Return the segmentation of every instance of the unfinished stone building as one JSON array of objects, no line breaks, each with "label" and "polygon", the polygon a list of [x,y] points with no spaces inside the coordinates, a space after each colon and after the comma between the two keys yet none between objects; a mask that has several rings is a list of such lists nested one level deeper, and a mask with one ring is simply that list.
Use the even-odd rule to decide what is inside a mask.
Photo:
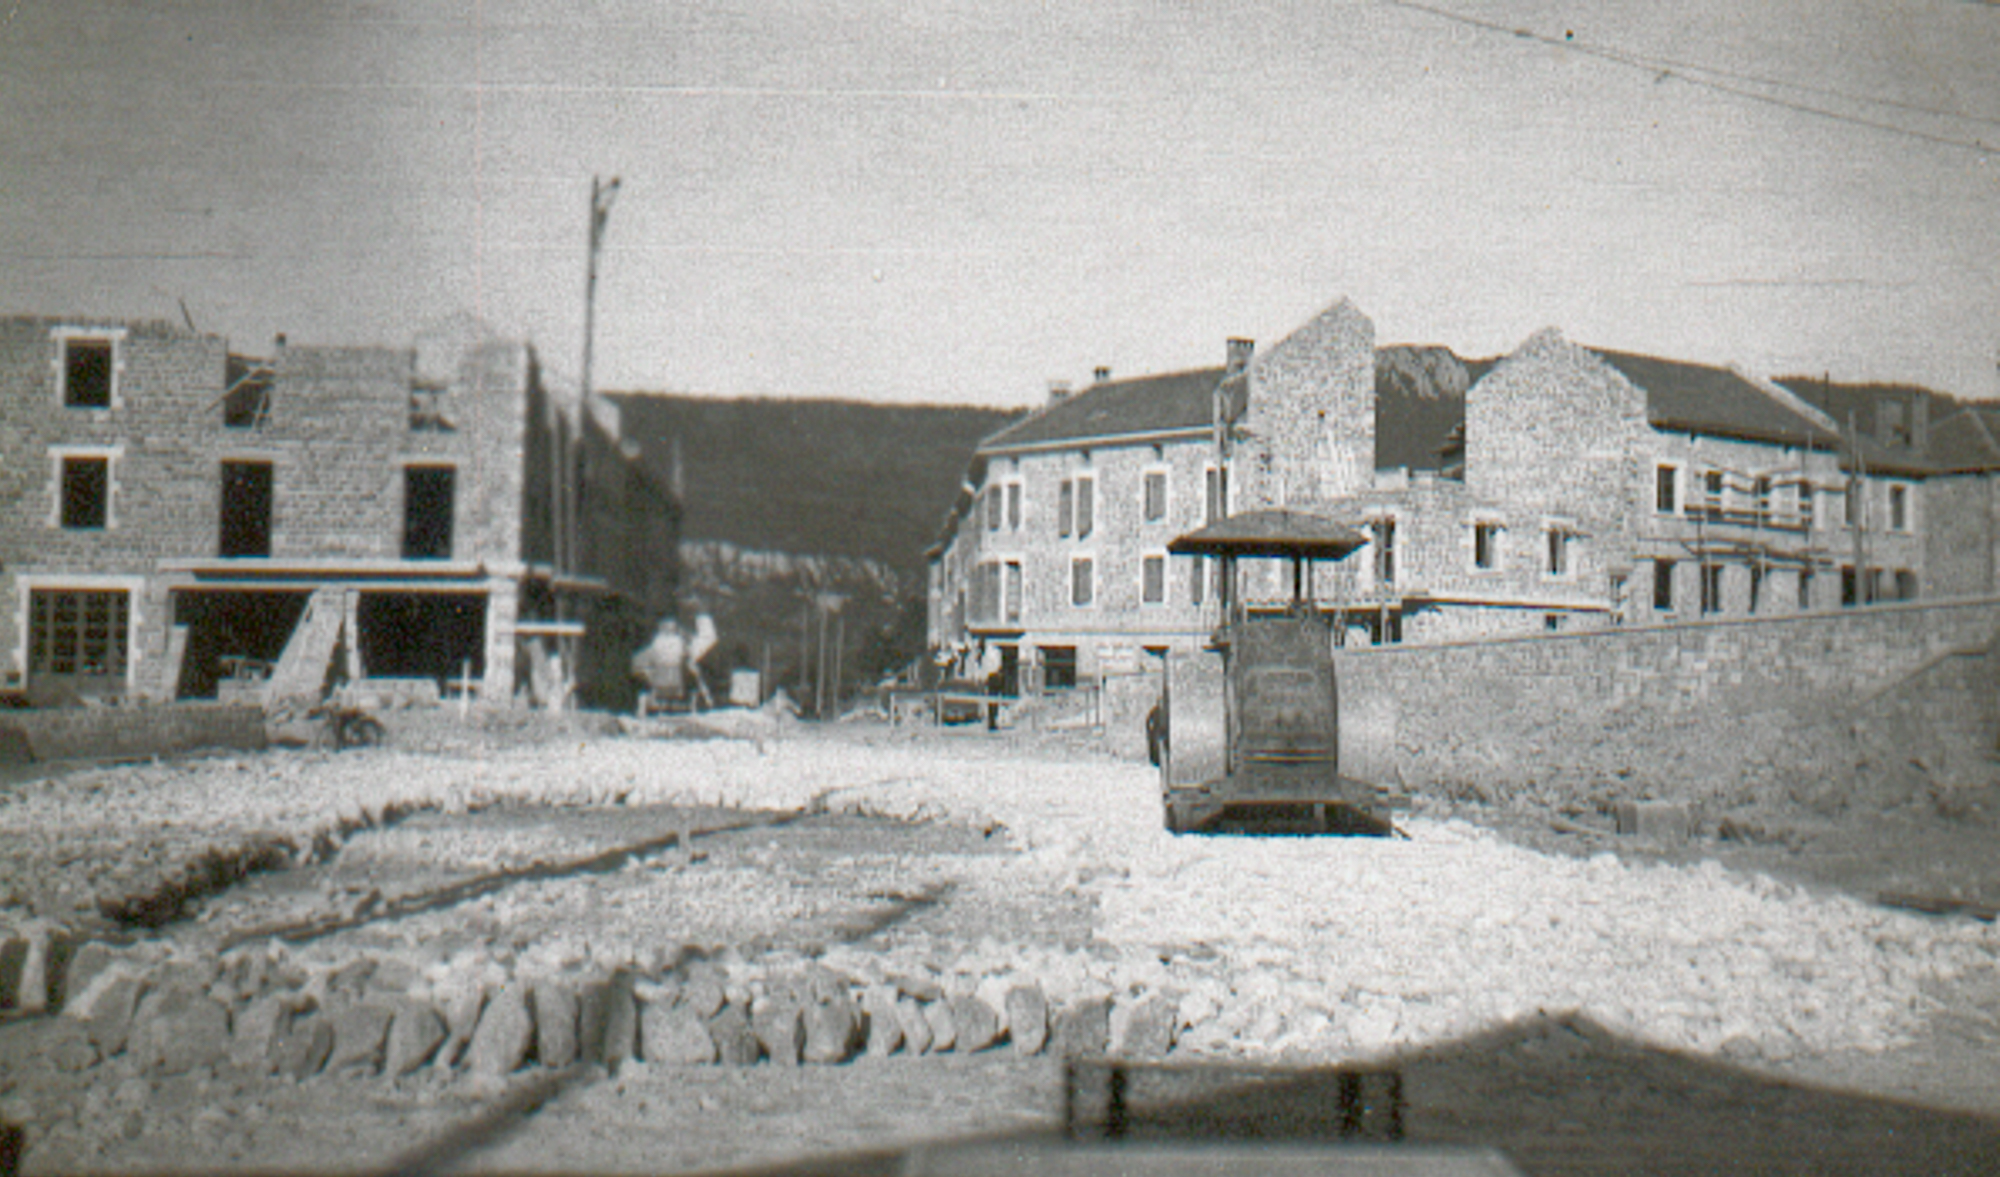
[{"label": "unfinished stone building", "polygon": [[[1916,422],[1899,433],[1845,429],[1839,413],[1779,385],[1728,368],[1587,348],[1546,330],[1498,360],[1465,360],[1440,347],[1377,347],[1369,318],[1342,300],[1268,350],[1231,340],[1224,367],[1096,383],[987,438],[931,557],[931,637],[942,649],[1000,648],[1010,685],[1055,686],[1143,665],[1145,656],[1201,643],[1217,621],[1213,572],[1196,558],[1166,555],[1167,542],[1219,514],[1274,506],[1309,511],[1360,527],[1372,541],[1348,560],[1311,569],[1311,594],[1346,644],[1444,641],[1503,634],[1787,613],[1994,590],[2000,445],[1953,440],[1946,455],[1915,409],[1888,418]],[[1246,562],[1245,600],[1279,602],[1290,593],[1284,569]]]},{"label": "unfinished stone building", "polygon": [[208,697],[227,692],[317,694],[328,678],[401,680],[507,702],[521,689],[549,697],[622,691],[625,657],[671,600],[674,505],[622,453],[614,411],[550,390],[530,346],[463,331],[409,348],[287,346],[282,336],[265,357],[235,355],[222,338],[158,324],[15,317],[0,323],[0,617],[7,685],[35,699]]}]

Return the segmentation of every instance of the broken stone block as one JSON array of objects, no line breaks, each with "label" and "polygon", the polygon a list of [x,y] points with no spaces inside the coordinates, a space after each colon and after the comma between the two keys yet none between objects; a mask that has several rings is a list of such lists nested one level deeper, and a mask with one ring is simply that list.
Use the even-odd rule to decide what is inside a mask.
[{"label": "broken stone block", "polygon": [[1007,1025],[1010,1038],[1016,1052],[1023,1055],[1034,1055],[1039,1053],[1047,1042],[1049,1034],[1047,1001],[1038,985],[1016,985],[1008,990],[1004,998]]},{"label": "broken stone block", "polygon": [[639,1008],[635,993],[634,976],[621,968],[602,981],[586,985],[579,994],[579,1053],[587,1061],[594,1061],[614,1070],[638,1055]]},{"label": "broken stone block", "polygon": [[949,1007],[956,1032],[954,1048],[959,1053],[971,1053],[988,1048],[998,1041],[1000,1036],[999,1017],[989,1005],[975,996],[965,995],[949,999]]},{"label": "broken stone block", "polygon": [[1114,1006],[1110,1018],[1110,1051],[1116,1056],[1128,1058],[1156,1058],[1166,1056],[1172,1045],[1173,1034],[1178,1018],[1177,1004],[1157,994],[1149,994],[1136,1000],[1121,1002]]},{"label": "broken stone block", "polygon": [[923,1008],[915,999],[905,996],[898,999],[895,1004],[895,1015],[900,1025],[904,1045],[910,1054],[925,1054],[933,1048],[933,1033]]},{"label": "broken stone block", "polygon": [[647,1063],[658,1065],[699,1065],[715,1062],[716,1046],[703,1019],[688,1004],[677,1002],[672,1004],[646,1004],[640,1009],[640,1027],[643,1057]]},{"label": "broken stone block", "polygon": [[1079,1000],[1063,1006],[1051,1020],[1049,1051],[1061,1058],[1088,1058],[1103,1056],[1109,1047],[1111,1003],[1109,997],[1096,997]]},{"label": "broken stone block", "polygon": [[330,1019],[334,1036],[333,1046],[326,1067],[335,1072],[358,1072],[372,1075],[380,1070],[387,1036],[394,1014],[389,1007],[372,1003],[355,1003],[338,1009]]},{"label": "broken stone block", "polygon": [[753,1029],[766,1055],[776,1064],[795,1067],[800,1062],[804,1036],[803,1012],[797,1003],[788,998],[766,996],[753,1007],[751,1019]]},{"label": "broken stone block", "polygon": [[707,1021],[707,1029],[715,1046],[718,1061],[727,1066],[748,1066],[756,1064],[762,1056],[762,1047],[752,1027],[749,1015],[741,1005],[729,1002]]},{"label": "broken stone block", "polygon": [[940,1000],[922,1006],[923,1014],[931,1033],[930,1051],[935,1053],[953,1050],[957,1039],[957,1027],[950,1004],[945,1000]]},{"label": "broken stone block", "polygon": [[905,1035],[897,1010],[897,992],[893,986],[885,984],[868,986],[861,994],[860,1005],[865,1021],[865,1053],[870,1058],[886,1057],[902,1046]]},{"label": "broken stone block", "polygon": [[65,929],[49,924],[40,924],[29,929],[27,953],[20,972],[15,1007],[25,1012],[48,1012],[60,1001],[64,976],[74,943]]},{"label": "broken stone block", "polygon": [[81,995],[100,974],[125,961],[127,955],[101,942],[89,941],[78,946],[71,957],[64,978],[58,1008],[68,1011],[77,996]]},{"label": "broken stone block", "polygon": [[537,1037],[537,1057],[545,1067],[566,1067],[579,1057],[578,1027],[579,1023],[579,1005],[576,991],[569,985],[554,981],[548,981],[536,985],[533,992],[534,1014]]},{"label": "broken stone block", "polygon": [[390,1026],[384,1056],[383,1071],[392,1077],[409,1074],[427,1062],[448,1037],[448,1031],[444,1021],[435,1009],[421,1002],[405,1001],[398,1005]]},{"label": "broken stone block", "polygon": [[304,1080],[316,1075],[322,1070],[331,1054],[334,1041],[333,1029],[329,1021],[315,1010],[307,1010],[285,1019],[272,1046],[271,1063],[273,1072],[298,1080]]},{"label": "broken stone block", "polygon": [[819,1064],[834,1064],[844,1062],[852,1053],[859,1028],[858,1012],[848,992],[842,988],[835,996],[808,1006],[804,1012],[805,1035],[804,1054],[806,1061]]},{"label": "broken stone block", "polygon": [[310,1005],[302,993],[278,992],[260,996],[233,1014],[230,1053],[231,1061],[240,1066],[255,1068],[268,1066],[273,1058],[276,1042],[294,1015]]},{"label": "broken stone block", "polygon": [[1692,833],[1691,811],[1685,803],[1660,801],[1619,801],[1613,807],[1620,836],[1636,836],[1664,845],[1686,844]]},{"label": "broken stone block", "polygon": [[942,988],[934,979],[919,975],[896,974],[889,977],[888,982],[896,987],[901,994],[922,1003],[935,1002],[943,997]]},{"label": "broken stone block", "polygon": [[127,1048],[141,1072],[166,1075],[185,1073],[201,1067],[223,1063],[229,1057],[230,1033],[228,1010],[202,992],[182,987],[148,993],[137,1009]]},{"label": "broken stone block", "polygon": [[81,1022],[89,1039],[104,1057],[110,1057],[125,1049],[138,1002],[144,991],[144,978],[120,965],[94,976],[90,985],[65,1004],[65,1014]]},{"label": "broken stone block", "polygon": [[510,1074],[524,1065],[534,1041],[534,1025],[533,1012],[527,988],[519,984],[508,984],[493,995],[481,1013],[466,1054],[465,1067],[477,1077],[498,1077]]},{"label": "broken stone block", "polygon": [[439,1065],[448,1067],[460,1063],[470,1045],[486,1000],[486,992],[477,986],[450,991],[442,995],[441,1011],[448,1035],[436,1054]]}]

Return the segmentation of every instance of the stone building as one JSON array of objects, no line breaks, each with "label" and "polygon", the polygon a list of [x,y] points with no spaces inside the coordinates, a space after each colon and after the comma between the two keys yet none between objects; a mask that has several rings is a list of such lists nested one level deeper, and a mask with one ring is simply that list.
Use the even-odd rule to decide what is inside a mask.
[{"label": "stone building", "polygon": [[[335,675],[469,683],[486,699],[505,700],[538,674],[544,691],[618,690],[578,670],[610,661],[593,647],[622,638],[620,614],[657,612],[671,588],[671,560],[646,560],[646,553],[672,552],[671,505],[621,460],[614,415],[548,388],[531,347],[462,331],[405,349],[275,345],[266,358],[235,355],[222,338],[159,324],[15,317],[0,324],[0,632],[7,685],[36,699],[208,697],[241,667],[276,663],[294,638],[336,648]],[[325,659],[295,685],[316,692]],[[592,498],[621,504],[616,513],[587,505]]]},{"label": "stone building", "polygon": [[[1782,386],[1726,368],[1582,347],[1546,330],[1498,360],[1466,360],[1440,347],[1377,346],[1368,317],[1343,300],[1265,351],[1231,340],[1224,367],[1095,383],[986,439],[931,558],[931,633],[935,646],[964,651],[997,646],[1012,684],[1036,688],[1143,665],[1144,655],[1201,643],[1216,622],[1214,572],[1198,559],[1166,555],[1168,541],[1221,513],[1282,506],[1362,527],[1372,542],[1347,560],[1310,569],[1311,594],[1345,643],[1434,642],[1512,633],[1770,614],[1992,589],[2000,444],[1942,461],[1930,437],[1844,430],[1835,413]],[[1285,569],[1244,565],[1244,599],[1276,602],[1290,592]],[[1967,554],[1964,513],[1986,529]]]}]

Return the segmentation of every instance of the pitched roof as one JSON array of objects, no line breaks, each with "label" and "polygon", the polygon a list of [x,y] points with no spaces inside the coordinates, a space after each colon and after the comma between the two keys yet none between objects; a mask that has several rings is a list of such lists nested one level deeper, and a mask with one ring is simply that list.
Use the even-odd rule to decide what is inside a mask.
[{"label": "pitched roof", "polygon": [[984,453],[1050,445],[1073,444],[1128,435],[1207,428],[1212,422],[1212,396],[1225,371],[1219,367],[1099,382],[987,437],[978,448]]},{"label": "pitched roof", "polygon": [[1365,545],[1367,537],[1352,527],[1318,515],[1282,509],[1263,509],[1229,516],[1174,539],[1168,546],[1169,553],[1226,556],[1291,556],[1314,559],[1338,559]]},{"label": "pitched roof", "polygon": [[1646,393],[1648,422],[1656,427],[1681,429],[1761,441],[1832,448],[1841,445],[1839,435],[1739,373],[1726,368],[1601,349],[1589,349]]}]

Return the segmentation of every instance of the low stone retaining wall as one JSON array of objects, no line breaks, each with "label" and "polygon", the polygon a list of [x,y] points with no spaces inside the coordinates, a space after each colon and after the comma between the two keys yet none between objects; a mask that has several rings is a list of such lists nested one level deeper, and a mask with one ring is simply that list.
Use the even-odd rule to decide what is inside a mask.
[{"label": "low stone retaining wall", "polygon": [[[200,702],[144,704],[15,711],[0,714],[0,729],[11,729],[24,739],[35,760],[144,758],[214,748],[257,750],[266,747],[265,716],[260,707]],[[0,747],[10,741],[0,730]]]},{"label": "low stone retaining wall", "polygon": [[59,1015],[68,1028],[50,1056],[58,1067],[79,1072],[122,1053],[145,1074],[166,1075],[231,1065],[299,1080],[323,1073],[406,1076],[426,1067],[490,1082],[526,1068],[571,1066],[834,1065],[867,1058],[1006,1049],[1020,1055],[1159,1057],[1171,1050],[1182,1021],[1182,1003],[1167,992],[1092,993],[1057,1002],[1034,979],[1003,973],[974,978],[839,969],[811,961],[690,958],[652,969],[633,967],[538,976],[511,972],[491,959],[450,970],[419,970],[399,958],[360,956],[335,967],[267,944],[209,957],[175,957],[159,946],[70,945],[59,929],[41,926],[0,937],[0,960],[18,962],[5,1003]]}]

